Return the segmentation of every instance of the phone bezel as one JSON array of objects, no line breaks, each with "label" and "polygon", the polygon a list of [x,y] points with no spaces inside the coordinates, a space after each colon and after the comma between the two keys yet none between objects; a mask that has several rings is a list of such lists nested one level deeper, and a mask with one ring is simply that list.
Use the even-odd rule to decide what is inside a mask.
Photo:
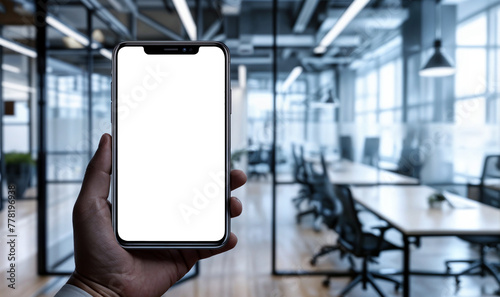
[{"label": "phone bezel", "polygon": [[[112,210],[112,222],[115,236],[118,242],[123,248],[132,249],[150,249],[173,248],[179,249],[186,248],[208,248],[212,249],[224,246],[229,238],[230,233],[230,213],[229,209],[230,189],[230,116],[231,112],[230,83],[230,52],[226,45],[220,42],[188,41],[127,41],[120,43],[114,48],[112,58],[112,100],[111,104],[112,132]],[[118,233],[118,224],[117,209],[119,200],[117,189],[118,177],[117,158],[118,154],[117,139],[118,124],[117,115],[117,100],[118,74],[118,53],[121,48],[132,47],[158,46],[201,47],[217,47],[221,49],[225,56],[225,164],[225,229],[224,236],[217,241],[128,241],[121,238]],[[165,53],[167,55],[172,53]]]}]

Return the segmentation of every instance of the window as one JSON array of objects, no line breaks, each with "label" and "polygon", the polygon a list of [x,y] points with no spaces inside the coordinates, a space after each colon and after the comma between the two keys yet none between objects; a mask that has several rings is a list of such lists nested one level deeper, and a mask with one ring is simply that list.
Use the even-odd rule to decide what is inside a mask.
[{"label": "window", "polygon": [[363,76],[357,77],[356,82],[356,121],[359,123],[365,123],[376,122],[376,116],[378,96],[378,75],[376,71],[372,70]]},{"label": "window", "polygon": [[498,106],[500,90],[499,80],[500,76],[500,50],[498,46],[500,41],[500,5],[482,11],[458,24],[456,32],[456,51],[455,100],[453,104],[453,115],[455,127],[454,138],[454,167],[455,174],[466,176],[472,175],[476,176],[480,174],[483,156],[487,154],[498,150],[497,126],[500,121],[499,117],[500,113]]},{"label": "window", "polygon": [[485,46],[487,42],[487,17],[486,13],[481,13],[481,14],[457,26],[456,35],[456,42],[458,46]]},{"label": "window", "polygon": [[356,84],[356,100],[355,104],[356,122],[361,123],[373,123],[378,122],[384,125],[388,125],[401,121],[402,95],[402,61],[400,52],[401,46],[401,38],[398,37],[386,44],[391,45],[378,50],[373,54],[374,58],[362,68],[357,71]]},{"label": "window", "polygon": [[482,94],[484,94],[486,90],[486,54],[486,48],[462,48],[458,47],[456,51],[456,66],[455,89],[455,95],[457,98]]},{"label": "window", "polygon": [[499,123],[499,115],[498,102],[500,95],[500,86],[499,82],[500,74],[500,50],[496,48],[500,40],[500,8],[498,7],[488,10],[458,24],[456,34],[456,57],[455,94],[454,114],[455,124],[470,125],[495,124]]}]

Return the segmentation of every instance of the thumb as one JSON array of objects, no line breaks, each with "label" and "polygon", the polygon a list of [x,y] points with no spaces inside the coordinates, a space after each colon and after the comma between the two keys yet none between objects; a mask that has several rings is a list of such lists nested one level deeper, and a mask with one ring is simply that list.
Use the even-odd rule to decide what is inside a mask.
[{"label": "thumb", "polygon": [[95,207],[100,208],[100,206],[107,203],[106,201],[109,193],[112,158],[111,145],[111,136],[108,134],[103,134],[100,141],[98,149],[87,167],[81,190],[74,208],[78,209],[84,213],[91,210],[95,210]]},{"label": "thumb", "polygon": [[[98,149],[88,165],[80,192],[73,210],[73,228],[75,264],[76,270],[87,277],[97,275],[99,268],[106,269],[106,261],[110,261],[110,253],[113,253],[118,244],[114,237],[111,220],[111,214],[107,199],[110,187],[112,158],[111,145],[111,136],[105,133],[101,138]],[[97,281],[94,276],[92,280]]]}]

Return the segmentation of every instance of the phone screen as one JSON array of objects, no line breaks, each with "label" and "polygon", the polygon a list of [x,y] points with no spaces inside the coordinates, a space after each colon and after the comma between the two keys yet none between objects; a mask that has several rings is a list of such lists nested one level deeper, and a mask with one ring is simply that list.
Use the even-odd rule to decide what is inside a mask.
[{"label": "phone screen", "polygon": [[227,82],[227,53],[220,46],[196,46],[193,54],[175,53],[169,50],[164,53],[146,53],[144,46],[122,46],[116,53],[116,89],[115,134],[115,175],[116,231],[119,239],[128,242],[219,242],[226,236],[227,181],[227,111],[226,102]]}]

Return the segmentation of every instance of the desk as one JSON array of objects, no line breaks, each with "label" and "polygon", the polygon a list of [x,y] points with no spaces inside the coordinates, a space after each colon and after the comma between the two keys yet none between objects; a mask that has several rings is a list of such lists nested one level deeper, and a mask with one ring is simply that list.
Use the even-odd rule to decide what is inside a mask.
[{"label": "desk", "polygon": [[[334,160],[330,163],[328,172],[330,180],[334,184],[355,185],[370,186],[383,184],[414,185],[419,183],[418,179],[401,175],[366,165],[345,160]],[[334,270],[324,271],[310,271],[304,270],[288,271],[278,270],[276,267],[276,225],[277,227],[276,219],[277,215],[276,202],[277,201],[276,186],[283,185],[293,184],[293,182],[277,182],[273,179],[273,192],[272,197],[273,201],[272,214],[272,232],[271,236],[272,242],[271,247],[272,275],[291,276],[303,276],[307,275],[311,276],[326,275],[331,277],[340,276],[352,276],[351,271],[338,271]],[[316,169],[321,172],[320,157],[306,157],[306,161],[313,163]]]},{"label": "desk", "polygon": [[[419,180],[416,178],[406,176],[363,164],[343,159],[341,160],[329,160],[327,157],[326,161],[328,165],[328,173],[330,181],[334,184],[341,185],[365,185],[388,184],[407,184],[412,185],[419,184]],[[320,159],[315,157],[306,157],[305,160],[314,164],[314,170],[321,171]]]},{"label": "desk", "polygon": [[359,163],[351,162],[352,161],[343,160],[330,164],[328,173],[330,180],[333,184],[362,185],[387,184],[418,184],[419,180],[415,178],[406,176]]},{"label": "desk", "polygon": [[381,186],[368,187],[352,187],[353,199],[398,230],[403,234],[404,247],[403,272],[403,279],[404,287],[403,296],[408,297],[410,290],[409,277],[410,273],[410,262],[409,237],[420,236],[445,236],[468,235],[500,235],[500,210],[451,193],[445,193],[446,198],[450,200],[457,208],[452,208],[445,203],[442,209],[430,209],[427,200],[429,195],[436,191],[432,188],[420,185],[416,186]]}]

